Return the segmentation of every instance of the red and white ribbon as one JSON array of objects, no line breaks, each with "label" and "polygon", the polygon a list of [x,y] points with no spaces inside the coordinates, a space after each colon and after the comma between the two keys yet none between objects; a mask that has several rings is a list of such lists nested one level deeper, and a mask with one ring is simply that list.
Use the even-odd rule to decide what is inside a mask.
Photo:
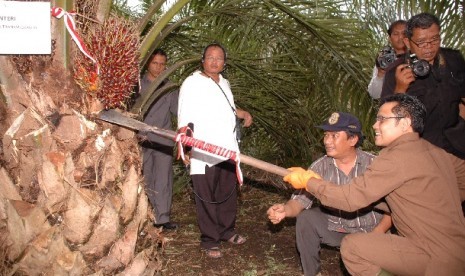
[{"label": "red and white ribbon", "polygon": [[184,130],[177,133],[174,139],[178,146],[178,156],[181,156],[182,159],[185,160],[183,146],[184,145],[197,148],[210,153],[230,159],[236,162],[236,176],[239,182],[242,186],[243,182],[243,177],[242,172],[240,168],[240,155],[235,151],[223,148],[219,146],[215,145],[187,136],[185,131],[190,128],[186,127],[182,128]]},{"label": "red and white ribbon", "polygon": [[99,74],[99,67],[98,63],[91,55],[87,49],[84,43],[76,31],[75,21],[74,20],[72,16],[76,15],[76,13],[74,12],[67,12],[62,9],[63,8],[57,7],[52,7],[51,10],[51,15],[59,19],[62,17],[64,17],[66,27],[71,36],[83,54],[93,61],[96,67],[96,73]]}]

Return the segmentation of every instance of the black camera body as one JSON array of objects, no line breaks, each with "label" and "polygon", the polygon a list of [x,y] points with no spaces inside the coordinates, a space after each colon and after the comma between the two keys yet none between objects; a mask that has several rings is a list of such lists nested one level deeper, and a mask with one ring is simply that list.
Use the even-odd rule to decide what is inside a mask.
[{"label": "black camera body", "polygon": [[413,72],[416,77],[424,77],[428,75],[431,69],[430,65],[426,60],[422,59],[418,59],[418,57],[414,54],[408,54],[410,55],[406,55],[406,63],[410,65],[408,67],[412,69]]},{"label": "black camera body", "polygon": [[389,46],[384,46],[380,51],[376,61],[379,68],[383,69],[387,69],[397,58],[396,54],[393,48]]}]

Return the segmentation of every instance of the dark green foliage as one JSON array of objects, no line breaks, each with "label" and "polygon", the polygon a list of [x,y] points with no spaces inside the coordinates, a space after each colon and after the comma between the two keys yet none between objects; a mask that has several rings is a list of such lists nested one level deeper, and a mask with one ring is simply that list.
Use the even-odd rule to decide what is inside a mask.
[{"label": "dark green foliage", "polygon": [[[366,89],[371,76],[374,56],[386,40],[385,30],[392,20],[403,18],[422,9],[439,13],[441,19],[450,22],[444,30],[444,43],[463,46],[463,6],[459,6],[458,2],[436,1],[328,1],[238,0],[192,0],[176,14],[165,28],[169,32],[163,34],[163,40],[154,42],[169,52],[171,64],[184,60],[198,58],[195,62],[185,65],[171,75],[170,79],[180,84],[187,76],[200,67],[200,59],[203,48],[211,42],[218,42],[224,45],[228,52],[227,68],[224,73],[230,81],[238,107],[248,110],[254,117],[254,126],[245,130],[242,148],[243,153],[284,167],[292,165],[306,166],[324,153],[322,145],[322,132],[315,127],[334,111],[350,112],[360,118],[366,138],[364,149],[372,151],[378,150],[373,144],[372,126],[377,105],[369,96]],[[155,25],[160,16],[155,15],[153,19]]]}]

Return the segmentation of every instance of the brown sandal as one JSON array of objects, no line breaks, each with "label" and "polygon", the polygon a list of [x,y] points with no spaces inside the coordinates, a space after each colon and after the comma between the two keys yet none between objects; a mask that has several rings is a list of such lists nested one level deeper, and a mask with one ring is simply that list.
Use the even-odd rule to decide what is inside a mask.
[{"label": "brown sandal", "polygon": [[233,244],[238,245],[242,244],[246,242],[246,238],[245,238],[242,236],[238,234],[233,235],[230,239],[228,239],[229,244],[230,243]]},{"label": "brown sandal", "polygon": [[211,258],[221,258],[223,256],[222,252],[221,252],[219,247],[211,247],[213,248],[205,249],[205,251],[207,256]]}]

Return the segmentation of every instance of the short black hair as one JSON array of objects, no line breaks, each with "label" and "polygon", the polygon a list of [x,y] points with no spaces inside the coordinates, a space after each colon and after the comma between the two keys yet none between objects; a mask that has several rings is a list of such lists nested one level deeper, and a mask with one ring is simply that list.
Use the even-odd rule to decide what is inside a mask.
[{"label": "short black hair", "polygon": [[426,117],[426,108],[424,105],[417,97],[402,93],[397,93],[380,100],[380,106],[386,103],[391,102],[397,102],[398,104],[392,108],[392,112],[397,116],[410,118],[412,126],[414,132],[421,134],[424,129],[424,124]]},{"label": "short black hair", "polygon": [[350,139],[352,137],[358,137],[358,141],[357,142],[354,146],[355,148],[359,148],[362,145],[365,138],[361,132],[359,132],[345,131],[347,135],[347,138]]},{"label": "short black hair", "polygon": [[435,24],[439,27],[439,31],[441,29],[439,20],[435,15],[428,13],[424,12],[413,16],[407,21],[407,25],[406,29],[405,34],[407,38],[411,38],[413,35],[413,29],[418,28],[425,29],[429,28],[434,24]]},{"label": "short black hair", "polygon": [[165,57],[167,61],[168,59],[168,57],[166,53],[163,49],[159,48],[155,49],[153,53],[151,55],[149,61],[151,61],[156,55],[160,55]]},{"label": "short black hair", "polygon": [[224,61],[226,61],[227,57],[226,51],[224,47],[219,43],[218,42],[215,42],[211,43],[205,47],[202,53],[202,63],[205,58],[205,55],[207,50],[212,47],[218,47],[222,49],[224,56]]},{"label": "short black hair", "polygon": [[387,31],[388,35],[391,36],[393,30],[396,26],[401,25],[406,25],[407,23],[407,21],[403,20],[397,20],[393,22],[392,22],[389,27]]}]

